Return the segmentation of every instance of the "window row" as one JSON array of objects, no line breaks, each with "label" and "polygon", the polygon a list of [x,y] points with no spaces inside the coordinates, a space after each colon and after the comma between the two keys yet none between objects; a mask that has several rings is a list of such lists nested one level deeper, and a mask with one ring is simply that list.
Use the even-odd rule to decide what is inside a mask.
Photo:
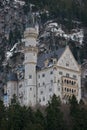
[{"label": "window row", "polygon": [[[45,101],[45,97],[43,97],[42,101]],[[41,102],[41,98],[39,98],[39,102]]]},{"label": "window row", "polygon": [[[66,73],[66,77],[69,77],[70,76],[69,73]],[[73,78],[76,79],[78,77],[75,75],[73,75]],[[63,75],[63,72],[61,71],[58,73],[61,75]]]},{"label": "window row", "polygon": [[[39,102],[46,101],[46,97],[43,97],[41,101],[41,98],[39,98]],[[53,98],[52,97],[52,95],[49,95],[49,99]]]},{"label": "window row", "polygon": [[[61,71],[60,70],[59,75],[63,75],[63,72]],[[69,73],[66,73],[66,77],[70,77]],[[76,79],[78,77],[75,75],[73,75],[73,78]],[[43,72],[42,77],[45,77],[45,74]],[[51,71],[50,74],[53,74],[53,71]],[[38,78],[40,78],[40,75],[38,75]],[[32,78],[32,76],[28,77],[31,78]]]},{"label": "window row", "polygon": [[[52,92],[52,88],[49,88],[49,92]],[[40,91],[41,96],[44,92],[42,91]]]},{"label": "window row", "polygon": [[61,82],[67,84],[72,85],[76,85],[76,81],[68,80],[66,79]]},{"label": "window row", "polygon": [[[43,72],[42,77],[45,77],[45,74]],[[50,74],[53,74],[53,71],[50,71]],[[40,78],[40,75],[38,75],[38,78]]]},{"label": "window row", "polygon": [[[43,81],[42,86],[39,82],[38,84],[38,87],[47,86]],[[49,84],[52,86],[53,84],[53,79],[52,81],[51,79]]]},{"label": "window row", "polygon": [[62,89],[66,92],[75,93],[76,93],[76,90],[67,88]]}]

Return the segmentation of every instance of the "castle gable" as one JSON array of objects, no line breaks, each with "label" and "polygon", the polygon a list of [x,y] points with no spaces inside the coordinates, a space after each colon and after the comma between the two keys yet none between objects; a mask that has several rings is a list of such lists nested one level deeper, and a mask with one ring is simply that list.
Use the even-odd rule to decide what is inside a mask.
[{"label": "castle gable", "polygon": [[61,56],[57,63],[57,65],[63,67],[67,69],[70,69],[76,71],[80,71],[80,68],[72,53],[68,46],[67,46],[65,50]]}]

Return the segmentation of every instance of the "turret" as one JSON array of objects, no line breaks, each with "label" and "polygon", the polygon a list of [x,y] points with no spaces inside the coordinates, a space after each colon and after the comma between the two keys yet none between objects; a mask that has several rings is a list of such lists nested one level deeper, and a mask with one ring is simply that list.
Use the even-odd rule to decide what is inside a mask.
[{"label": "turret", "polygon": [[36,72],[37,56],[38,51],[37,44],[37,40],[36,42],[38,34],[37,32],[37,28],[36,30],[35,26],[32,26],[27,28],[26,29],[24,33],[25,45],[24,52],[25,58],[24,62],[25,68],[25,94],[24,101],[24,105],[28,106],[32,106],[36,105]]},{"label": "turret", "polygon": [[13,99],[13,95],[16,95],[14,96],[18,97],[18,90],[17,81],[17,77],[16,73],[10,72],[7,77],[7,82],[8,80],[7,85],[7,91],[8,103],[7,103],[9,107],[9,104],[11,104],[11,100]]}]

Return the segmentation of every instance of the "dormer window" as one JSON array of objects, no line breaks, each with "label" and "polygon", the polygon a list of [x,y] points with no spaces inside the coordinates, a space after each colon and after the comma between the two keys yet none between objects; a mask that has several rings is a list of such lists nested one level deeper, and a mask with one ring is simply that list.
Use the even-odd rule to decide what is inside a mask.
[{"label": "dormer window", "polygon": [[55,57],[53,60],[54,65],[55,64],[56,64],[57,61]]},{"label": "dormer window", "polygon": [[56,64],[56,61],[54,59],[54,64]]},{"label": "dormer window", "polygon": [[47,68],[49,61],[47,58],[44,63],[45,64],[45,68],[46,66]]}]

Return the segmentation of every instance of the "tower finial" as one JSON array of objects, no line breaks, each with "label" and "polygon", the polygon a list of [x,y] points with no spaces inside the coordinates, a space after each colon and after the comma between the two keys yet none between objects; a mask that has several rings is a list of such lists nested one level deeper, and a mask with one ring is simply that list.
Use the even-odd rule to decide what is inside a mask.
[{"label": "tower finial", "polygon": [[30,27],[34,27],[35,25],[35,20],[34,16],[32,12],[32,6],[34,5],[30,4],[29,7],[30,8],[27,16],[27,25],[25,26]]},{"label": "tower finial", "polygon": [[65,46],[68,46],[68,43],[69,39],[67,38],[65,42]]},{"label": "tower finial", "polygon": [[65,46],[67,46],[67,42],[66,40]]}]

